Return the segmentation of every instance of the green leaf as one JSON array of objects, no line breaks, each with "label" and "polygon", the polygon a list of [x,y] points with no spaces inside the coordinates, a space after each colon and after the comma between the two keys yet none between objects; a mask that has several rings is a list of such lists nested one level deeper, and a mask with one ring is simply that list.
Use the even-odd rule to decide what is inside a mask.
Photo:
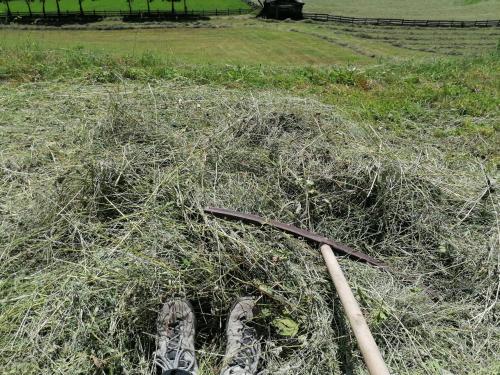
[{"label": "green leaf", "polygon": [[289,318],[278,318],[274,320],[273,320],[272,324],[277,330],[280,335],[290,337],[296,336],[299,330],[299,324],[293,320]]}]

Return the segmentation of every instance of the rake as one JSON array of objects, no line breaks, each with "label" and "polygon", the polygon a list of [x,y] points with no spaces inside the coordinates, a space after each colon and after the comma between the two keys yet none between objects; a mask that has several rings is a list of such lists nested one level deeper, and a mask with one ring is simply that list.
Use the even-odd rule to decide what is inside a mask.
[{"label": "rake", "polygon": [[272,220],[267,220],[259,216],[221,208],[211,208],[204,209],[205,212],[220,217],[235,219],[254,224],[263,225],[268,225],[299,237],[309,240],[318,244],[328,270],[338,295],[356,338],[360,350],[367,368],[371,375],[389,375],[389,371],[350,287],[337,260],[333,250],[346,255],[356,260],[364,262],[373,266],[385,269],[386,265],[368,255],[309,231],[287,224]]}]

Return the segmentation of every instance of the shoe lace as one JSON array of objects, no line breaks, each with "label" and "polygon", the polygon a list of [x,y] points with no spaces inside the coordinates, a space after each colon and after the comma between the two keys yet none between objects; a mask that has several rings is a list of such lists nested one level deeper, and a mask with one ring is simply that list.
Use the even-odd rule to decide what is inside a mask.
[{"label": "shoe lace", "polygon": [[[178,369],[189,371],[193,371],[195,367],[195,356],[194,352],[183,347],[183,338],[181,330],[181,324],[178,322],[172,324],[171,328],[173,328],[173,336],[168,340],[164,356],[162,353],[157,352],[155,356],[155,364],[161,368],[163,373],[169,370]],[[169,354],[172,354],[175,353],[174,358],[170,358]]]},{"label": "shoe lace", "polygon": [[252,363],[257,356],[257,350],[255,344],[255,330],[244,323],[242,327],[238,329],[238,333],[241,333],[241,338],[237,341],[240,345],[240,350],[237,351],[234,356],[231,360],[230,366],[238,366],[244,369],[250,368]]}]

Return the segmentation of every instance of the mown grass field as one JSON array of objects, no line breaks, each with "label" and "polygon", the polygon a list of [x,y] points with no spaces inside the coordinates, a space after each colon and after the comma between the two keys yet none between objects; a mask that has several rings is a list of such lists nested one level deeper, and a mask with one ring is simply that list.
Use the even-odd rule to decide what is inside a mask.
[{"label": "mown grass field", "polygon": [[475,20],[500,19],[500,0],[422,0],[418,1],[408,0],[359,0],[355,1],[347,0],[310,0],[305,1],[304,12],[318,12],[356,17],[387,18],[426,19],[459,20]]},{"label": "mown grass field", "polygon": [[[248,3],[238,0],[186,0],[186,5],[188,10],[243,9],[249,9]],[[129,11],[129,3],[125,0],[85,0],[82,4],[84,11]],[[78,0],[61,0],[59,1],[61,11],[72,11],[76,12],[80,10]],[[172,3],[168,1],[158,0],[153,0],[149,5],[151,10],[171,10]],[[9,2],[11,11],[28,12],[28,6],[24,0],[14,0]],[[131,3],[132,10],[148,10],[146,0],[133,0]],[[47,12],[57,12],[56,0],[47,0],[45,3],[45,8]],[[43,7],[41,1],[35,0],[29,3],[33,12],[41,13]],[[174,1],[174,6],[177,11],[184,11],[184,1]],[[0,13],[7,11],[7,7],[4,3],[0,3]]]},{"label": "mown grass field", "polygon": [[129,55],[133,56],[149,52],[178,64],[198,64],[202,63],[223,64],[288,66],[346,64],[370,65],[385,60],[403,59],[419,57],[478,54],[495,51],[498,47],[500,31],[496,28],[457,30],[447,29],[436,30],[417,28],[402,28],[360,26],[356,27],[319,23],[282,23],[257,21],[249,17],[224,17],[208,22],[196,22],[184,27],[158,28],[157,24],[147,24],[155,29],[141,29],[117,30],[124,23],[102,22],[90,27],[72,31],[52,29],[48,30],[6,28],[0,30],[0,37],[3,41],[3,45],[12,47],[32,43],[49,48],[87,47],[120,56]]},{"label": "mown grass field", "polygon": [[[321,258],[314,246],[272,230],[216,219],[201,213],[204,206],[219,206],[255,213],[316,231],[389,263],[389,273],[343,258],[339,259],[392,373],[414,375],[491,375],[499,373],[500,331],[498,317],[500,246],[498,171],[500,163],[500,114],[498,106],[500,71],[497,29],[440,30],[361,27],[316,23],[268,22],[229,17],[191,24],[145,23],[141,28],[109,20],[92,26],[69,26],[65,29],[24,26],[0,28],[0,374],[152,374],[156,312],[167,297],[184,296],[194,304],[198,320],[196,346],[201,375],[217,375],[225,345],[223,330],[228,310],[236,297],[250,294],[259,298],[259,312],[255,321],[264,344],[261,368],[278,375],[367,374]],[[291,333],[281,329],[284,320],[298,329]]]},{"label": "mown grass field", "polygon": [[235,27],[233,28],[203,28],[156,30],[92,31],[71,32],[63,31],[0,31],[5,43],[10,46],[31,41],[50,48],[58,46],[70,48],[77,46],[89,47],[120,55],[140,55],[148,51],[177,63],[249,64],[279,65],[326,64],[334,62],[354,62],[368,58],[354,54],[348,48],[337,46],[310,36],[283,32],[276,30],[247,27]]}]

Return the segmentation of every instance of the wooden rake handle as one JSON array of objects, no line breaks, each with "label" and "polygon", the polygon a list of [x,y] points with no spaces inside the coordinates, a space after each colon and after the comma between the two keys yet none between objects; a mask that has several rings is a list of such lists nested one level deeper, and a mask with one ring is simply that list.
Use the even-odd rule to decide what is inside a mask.
[{"label": "wooden rake handle", "polygon": [[321,245],[321,252],[322,254],[346,314],[356,337],[360,349],[368,369],[371,375],[389,375],[389,372],[384,362],[379,349],[371,333],[357,302],[334,254],[332,247],[337,251],[356,259],[378,267],[385,268],[385,264],[367,255],[341,244],[335,242],[327,238],[300,228],[273,220],[267,220],[256,215],[244,213],[222,208],[209,207],[204,209],[205,212],[218,216],[223,217],[242,220],[250,223],[262,225],[267,225],[315,242]]},{"label": "wooden rake handle", "polygon": [[390,375],[389,371],[383,359],[379,349],[373,337],[365,319],[357,302],[331,247],[326,244],[322,244],[320,249],[342,305],[347,316],[358,343],[359,348],[363,356],[366,365],[371,375]]}]

